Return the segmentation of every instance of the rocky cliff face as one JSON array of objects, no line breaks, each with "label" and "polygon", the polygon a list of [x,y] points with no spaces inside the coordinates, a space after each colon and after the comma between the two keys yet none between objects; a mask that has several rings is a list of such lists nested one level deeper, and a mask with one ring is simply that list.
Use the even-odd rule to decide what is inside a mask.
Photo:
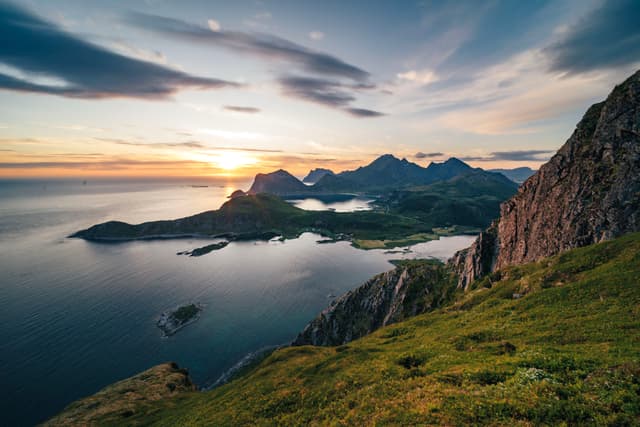
[{"label": "rocky cliff face", "polygon": [[448,300],[455,289],[455,283],[452,273],[439,263],[423,261],[406,261],[400,263],[395,269],[375,276],[364,284],[337,299],[315,319],[309,323],[294,341],[292,345],[340,345],[361,337],[381,327],[438,307]]},{"label": "rocky cliff face", "polygon": [[457,255],[449,262],[459,274],[459,287],[466,288],[474,279],[502,267],[534,261],[571,249],[614,238],[628,232],[640,230],[640,70],[613,90],[605,102],[593,105],[586,113],[569,139],[552,158],[521,186],[518,193],[502,205],[500,219],[468,249]]}]

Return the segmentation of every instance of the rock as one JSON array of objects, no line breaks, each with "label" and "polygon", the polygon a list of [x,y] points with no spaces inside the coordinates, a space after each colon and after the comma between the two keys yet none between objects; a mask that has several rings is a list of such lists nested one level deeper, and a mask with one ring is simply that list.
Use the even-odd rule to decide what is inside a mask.
[{"label": "rock", "polygon": [[341,345],[368,334],[381,327],[441,306],[452,295],[455,285],[452,274],[440,263],[431,261],[401,261],[395,269],[378,275],[332,302],[330,306],[321,312],[317,318],[310,322],[291,345]]},{"label": "rock", "polygon": [[450,262],[459,275],[459,287],[466,289],[476,279],[488,273],[505,267],[534,261],[571,249],[611,239],[626,233],[640,230],[640,71],[615,88],[605,101],[590,107],[569,139],[552,158],[521,186],[517,194],[501,205],[500,217],[469,249],[455,255]]},{"label": "rock", "polygon": [[94,395],[76,401],[69,405],[58,415],[42,424],[46,426],[75,425],[93,425],[100,424],[119,425],[126,424],[125,419],[135,415],[136,409],[155,401],[166,399],[184,393],[192,392],[197,389],[193,384],[186,369],[182,369],[174,362],[162,364],[129,378],[106,387]]},{"label": "rock", "polygon": [[201,305],[192,303],[178,307],[176,309],[164,312],[160,316],[156,323],[156,325],[163,331],[163,337],[171,336],[186,326],[198,320],[202,309]]}]

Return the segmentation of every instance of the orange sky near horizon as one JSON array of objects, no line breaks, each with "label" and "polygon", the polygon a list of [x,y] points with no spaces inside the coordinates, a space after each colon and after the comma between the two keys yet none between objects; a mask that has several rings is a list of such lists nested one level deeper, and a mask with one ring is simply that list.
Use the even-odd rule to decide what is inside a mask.
[{"label": "orange sky near horizon", "polygon": [[[332,169],[337,172],[356,169],[369,163],[383,153],[370,154],[358,159],[351,158],[339,159],[328,156],[318,159],[314,156],[288,155],[280,153],[270,155],[239,152],[210,153],[183,157],[179,156],[132,156],[124,158],[119,156],[35,155],[24,155],[0,150],[0,178],[112,178],[130,177],[147,178],[177,178],[184,177],[246,179],[252,178],[258,173],[266,173],[279,169],[284,169],[296,176],[303,177],[312,169],[320,167]],[[511,168],[526,166],[536,169],[544,162],[492,161],[468,161],[471,166],[485,169],[504,168]],[[426,167],[432,159],[413,159],[411,155],[392,153],[400,158],[405,157],[410,161]],[[432,161],[441,162],[447,158],[437,158]]]}]

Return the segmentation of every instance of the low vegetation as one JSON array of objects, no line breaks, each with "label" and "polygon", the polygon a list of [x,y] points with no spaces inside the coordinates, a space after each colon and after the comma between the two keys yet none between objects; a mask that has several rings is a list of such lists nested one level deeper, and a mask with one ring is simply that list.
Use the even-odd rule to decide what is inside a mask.
[{"label": "low vegetation", "polygon": [[[509,268],[476,283],[470,291],[459,295],[442,308],[381,329],[371,335],[338,347],[293,347],[276,350],[261,363],[225,386],[204,393],[186,392],[149,404],[127,407],[127,423],[167,425],[415,425],[434,424],[457,425],[483,424],[498,425],[638,425],[640,416],[640,234],[635,233],[616,240],[571,251],[533,264]],[[101,414],[96,421],[118,424],[125,413]]]}]

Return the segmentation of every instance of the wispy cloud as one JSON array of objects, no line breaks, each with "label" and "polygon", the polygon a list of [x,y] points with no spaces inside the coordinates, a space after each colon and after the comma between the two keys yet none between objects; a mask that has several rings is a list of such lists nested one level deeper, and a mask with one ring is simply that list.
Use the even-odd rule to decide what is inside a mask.
[{"label": "wispy cloud", "polygon": [[[85,41],[42,19],[22,7],[9,3],[0,3],[0,25],[3,40],[0,44],[0,60],[5,66],[0,73],[0,89],[56,95],[70,97],[96,99],[118,97],[131,97],[152,99],[165,98],[182,89],[217,89],[225,87],[238,87],[237,83],[214,78],[198,77],[155,63],[132,58]],[[43,75],[51,83],[42,83]]]},{"label": "wispy cloud", "polygon": [[495,161],[544,161],[549,159],[555,151],[545,150],[515,150],[511,151],[499,151],[490,153],[486,156],[461,156],[460,159],[466,161],[486,161],[490,162]]},{"label": "wispy cloud", "polygon": [[194,149],[232,151],[267,153],[281,153],[283,150],[273,149],[266,149],[251,147],[227,146],[210,145],[203,142],[197,141],[169,142],[160,142],[152,143],[135,141],[113,138],[104,138],[96,137],[95,139],[103,142],[107,142],[119,145],[135,146],[151,148],[185,148]]},{"label": "wispy cloud", "polygon": [[247,113],[251,114],[258,113],[261,111],[260,109],[255,107],[241,106],[229,105],[225,105],[223,108],[228,111],[236,112],[241,113]]},{"label": "wispy cloud", "polygon": [[441,152],[432,152],[426,153],[422,152],[418,152],[413,156],[418,159],[431,158],[439,158],[445,156],[445,154]]},{"label": "wispy cloud", "polygon": [[356,99],[352,91],[373,89],[375,86],[363,83],[347,84],[334,80],[296,76],[286,76],[280,78],[278,81],[284,94],[288,96],[301,99],[334,108],[342,110],[351,115],[357,117],[376,117],[384,115],[384,113],[366,109],[349,107],[350,103]]},{"label": "wispy cloud", "polygon": [[255,55],[268,60],[282,61],[301,70],[317,74],[343,77],[358,81],[366,80],[369,76],[368,72],[356,66],[328,54],[312,50],[290,41],[270,34],[223,30],[213,31],[209,28],[176,19],[160,16],[134,12],[127,15],[124,20],[134,26],[157,33],[190,41],[215,46],[223,47],[234,51]]},{"label": "wispy cloud", "polygon": [[551,57],[551,70],[572,73],[579,73],[628,65],[640,62],[640,2],[636,0],[611,0],[605,2],[568,29],[559,40],[544,50]]}]

